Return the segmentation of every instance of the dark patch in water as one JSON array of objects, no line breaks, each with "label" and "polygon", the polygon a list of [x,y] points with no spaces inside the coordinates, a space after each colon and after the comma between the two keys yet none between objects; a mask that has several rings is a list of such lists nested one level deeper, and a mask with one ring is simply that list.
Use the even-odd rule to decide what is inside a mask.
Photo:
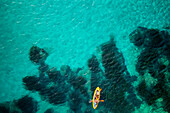
[{"label": "dark patch in water", "polygon": [[[164,64],[166,61],[169,62],[170,62],[170,36],[167,31],[162,31],[155,29],[149,29],[145,28],[144,30],[142,29],[137,28],[138,32],[135,35],[133,31],[131,35],[130,34],[130,39],[136,46],[144,48],[143,49],[143,50],[139,56],[138,59],[136,67],[136,69],[139,73],[141,77],[142,76],[148,72],[153,78],[157,80],[157,84],[148,86],[146,84],[147,81],[142,81],[137,88],[138,93],[142,99],[148,103],[148,105],[152,105],[155,104],[157,99],[162,98],[163,98],[163,102],[162,102],[164,110],[168,112],[170,112],[169,107],[169,101],[166,100],[169,98],[169,92],[167,88],[168,88],[169,76],[166,76],[166,73],[169,73],[169,66]],[[137,40],[134,39],[139,38],[139,35],[144,38],[143,44],[139,46],[135,44]]]}]

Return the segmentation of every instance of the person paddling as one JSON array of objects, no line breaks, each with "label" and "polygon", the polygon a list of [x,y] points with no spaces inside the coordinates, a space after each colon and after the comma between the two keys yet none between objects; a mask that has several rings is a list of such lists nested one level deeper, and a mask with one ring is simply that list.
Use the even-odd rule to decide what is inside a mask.
[{"label": "person paddling", "polygon": [[[90,100],[89,103],[93,102],[94,104],[94,110],[97,106],[95,105],[98,105],[99,102],[104,102],[104,100],[99,100],[100,98],[100,92],[101,90],[98,86],[97,92],[96,90],[94,97],[95,95],[94,99],[94,103],[93,100]],[[100,90],[100,91],[99,92],[99,90]]]}]

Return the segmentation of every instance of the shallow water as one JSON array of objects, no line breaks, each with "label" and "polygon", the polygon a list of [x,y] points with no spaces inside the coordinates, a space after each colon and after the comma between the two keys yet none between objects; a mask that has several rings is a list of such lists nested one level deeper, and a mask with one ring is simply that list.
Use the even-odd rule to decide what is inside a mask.
[{"label": "shallow water", "polygon": [[[138,56],[142,50],[136,47],[129,39],[129,34],[135,30],[139,26],[157,29],[164,29],[165,27],[169,27],[170,23],[168,8],[169,0],[155,0],[157,1],[149,0],[132,0],[134,1],[126,0],[123,1],[119,0],[90,0],[86,1],[72,0],[63,0],[33,1],[15,0],[11,1],[5,0],[0,0],[0,42],[0,65],[0,103],[2,103],[19,99],[26,95],[34,98],[39,104],[38,113],[42,113],[52,107],[55,112],[64,113],[68,111],[71,111],[67,100],[63,105],[52,105],[47,101],[42,99],[38,92],[32,92],[25,89],[22,79],[27,76],[39,75],[38,65],[32,63],[29,58],[29,53],[30,49],[33,45],[42,48],[49,53],[45,63],[49,65],[49,68],[56,67],[58,71],[62,65],[68,65],[73,70],[83,67],[83,70],[75,76],[84,76],[87,80],[86,86],[89,94],[94,91],[90,91],[91,78],[91,73],[88,67],[88,60],[92,57],[93,53],[101,64],[101,56],[100,45],[110,40],[110,34],[114,37],[115,42],[119,52],[122,53],[127,69],[131,76],[137,76],[140,80],[139,74],[136,70],[135,66],[137,61]],[[165,112],[161,106],[154,109],[144,101],[139,108],[135,108],[134,112]],[[98,104],[100,109],[91,112],[105,111],[104,104]],[[80,109],[84,112],[87,106],[84,101]],[[138,81],[132,84],[135,85],[139,85]]]}]

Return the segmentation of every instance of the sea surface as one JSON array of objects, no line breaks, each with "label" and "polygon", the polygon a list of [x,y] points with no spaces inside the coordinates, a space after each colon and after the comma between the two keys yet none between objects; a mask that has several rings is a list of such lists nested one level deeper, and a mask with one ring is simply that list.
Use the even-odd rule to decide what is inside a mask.
[{"label": "sea surface", "polygon": [[[138,86],[143,79],[146,79],[146,85],[148,79],[154,79],[151,83],[158,80],[149,75],[144,78],[140,74],[136,69],[136,65],[139,57],[144,48],[145,47],[138,47],[130,41],[129,35],[140,26],[149,29],[154,29],[163,30],[169,32],[170,22],[170,1],[168,0],[0,0],[0,103],[4,104],[7,102],[14,103],[27,95],[30,98],[37,102],[37,110],[23,111],[23,113],[33,112],[31,113],[43,113],[50,108],[49,113],[93,113],[126,113],[130,112],[137,113],[168,113],[168,109],[163,109],[166,105],[162,104],[164,96],[157,98],[154,103],[148,104],[146,98],[138,92]],[[124,100],[116,104],[118,101],[114,102],[114,94],[117,94],[117,90],[112,87],[100,97],[106,100],[104,103],[99,103],[98,107],[94,111],[92,104],[88,103],[92,96],[94,89],[92,91],[92,75],[94,74],[89,65],[89,59],[94,58],[91,56],[95,55],[100,65],[100,74],[94,76],[96,81],[105,80],[112,80],[105,76],[107,70],[112,69],[107,66],[109,64],[104,64],[102,49],[102,45],[109,42],[115,44],[114,48],[115,54],[120,54],[121,58],[120,60],[122,68],[125,68],[126,71],[121,70],[122,73],[126,72],[129,76],[138,78],[133,83],[128,81],[127,83],[133,86],[133,92],[137,97],[140,102],[139,106],[133,106],[133,110],[128,110],[128,107],[125,107],[126,111],[120,111],[118,106],[124,103]],[[61,72],[61,67],[66,65],[70,68],[70,72],[76,77],[83,77],[86,81],[84,86],[87,93],[85,97],[78,86],[74,86],[73,82],[79,79],[71,79],[72,82],[69,81],[71,74],[62,79],[61,83],[56,82],[60,77],[47,84],[44,83],[43,87],[57,87],[56,90],[49,89],[46,93],[50,92],[55,94],[58,90],[65,89],[62,93],[65,97],[60,97],[66,99],[66,100],[60,104],[54,102],[61,96],[57,96],[52,97],[48,95],[39,93],[41,91],[33,90],[29,90],[28,86],[25,85],[23,79],[28,76],[33,76],[40,77],[40,64],[30,60],[30,52],[32,47],[37,47],[46,51],[48,55],[44,62],[48,69],[44,71],[42,76],[49,79],[49,73],[45,71],[55,68],[59,72]],[[22,110],[22,108],[31,109],[25,100],[24,106],[15,106]],[[170,98],[169,89],[169,85],[165,85],[168,93],[167,100]],[[102,91],[104,92],[106,88],[102,85],[105,85],[100,83],[99,87],[102,87]],[[10,111],[13,106],[7,104],[8,107],[4,108]],[[167,70],[167,78],[170,78],[170,72]],[[128,89],[120,96],[126,95],[129,90]],[[169,60],[166,61],[166,66],[169,66]],[[114,109],[110,109],[107,104],[111,107],[113,104]],[[167,107],[170,106],[170,102],[167,102]],[[76,102],[71,99],[78,98]],[[73,105],[80,107],[74,109]],[[0,113],[5,111],[0,108]],[[67,84],[60,88],[61,84],[65,84]],[[81,95],[81,98],[73,95]],[[74,98],[69,97],[72,93]],[[92,68],[96,66],[92,63]],[[75,71],[80,67],[80,71]],[[126,80],[126,76],[121,78]],[[108,92],[113,89],[113,93]],[[125,101],[130,105],[132,103]],[[106,97],[110,94],[109,99]],[[169,59],[168,55],[165,59]],[[110,85],[113,82],[109,81]],[[123,90],[125,85],[122,85]],[[113,100],[108,100],[113,97]],[[54,98],[54,101],[49,99]],[[79,92],[75,94],[74,92]],[[26,81],[30,82],[31,80]]]}]

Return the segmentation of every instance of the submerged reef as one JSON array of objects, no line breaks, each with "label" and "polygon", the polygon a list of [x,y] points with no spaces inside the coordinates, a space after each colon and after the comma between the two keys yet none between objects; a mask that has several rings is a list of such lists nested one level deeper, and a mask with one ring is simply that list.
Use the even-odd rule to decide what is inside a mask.
[{"label": "submerged reef", "polygon": [[[101,87],[101,79],[100,75],[102,71],[101,70],[99,66],[99,63],[95,55],[91,55],[93,56],[88,60],[88,65],[89,69],[91,72],[91,79],[90,77],[91,85],[91,91],[93,92],[96,88],[97,87]],[[92,95],[93,97],[93,94]]]},{"label": "submerged reef", "polygon": [[[52,81],[48,78],[47,77],[43,79],[39,77],[33,76],[25,76],[27,77],[23,78],[23,81],[26,88],[27,89],[31,91],[35,91],[39,92],[39,93],[43,99],[48,101],[49,103],[57,105],[57,104],[61,104],[66,102],[67,98],[66,95],[67,91],[66,89],[67,85],[64,84],[59,87],[57,84],[54,84],[50,86],[49,84],[51,83],[51,85],[53,81]],[[64,86],[64,90],[63,88]]]},{"label": "submerged reef", "polygon": [[81,110],[82,104],[81,104],[83,101],[82,97],[83,98],[79,90],[74,90],[76,91],[71,91],[69,95],[69,105],[71,110],[76,113],[81,113],[82,111]]},{"label": "submerged reef", "polygon": [[62,77],[60,71],[59,71],[55,68],[51,68],[53,69],[50,69],[46,72],[48,76],[48,77],[51,81],[56,83],[60,83],[64,81],[63,76]]},{"label": "submerged reef", "polygon": [[49,55],[45,50],[36,46],[32,46],[30,49],[29,55],[29,59],[32,60],[30,61],[39,66],[38,71],[39,69],[39,76],[41,77],[45,76],[45,72],[49,69],[49,67],[45,62],[45,61]]},{"label": "submerged reef", "polygon": [[[38,67],[39,73],[39,75],[29,76],[27,76],[23,78],[23,82],[25,87],[25,89],[29,90],[33,92],[38,92],[41,97],[41,99],[46,101],[54,105],[61,105],[67,102],[68,102],[68,106],[70,107],[71,111],[76,113],[81,112],[81,103],[86,103],[87,105],[90,96],[89,95],[87,91],[87,89],[85,85],[87,81],[83,76],[78,76],[79,71],[83,70],[81,69],[83,68],[78,68],[75,72],[71,70],[71,68],[67,65],[65,65],[61,66],[60,70],[57,70],[57,68],[48,68],[51,67],[47,64],[45,64],[45,61],[48,56],[48,53],[44,51],[44,49],[42,49],[38,48],[40,47],[34,46],[30,48],[30,59],[35,65],[35,63],[40,66]],[[43,50],[43,52],[44,52],[43,56],[39,53]],[[49,111],[45,111],[47,112],[51,112],[50,109]],[[71,88],[70,89],[70,90],[67,89]]]},{"label": "submerged reef", "polygon": [[44,62],[48,56],[48,54],[45,50],[40,48],[36,46],[32,46],[30,50],[29,57],[32,62],[38,64],[44,63]]},{"label": "submerged reef", "polygon": [[0,103],[0,113],[35,113],[37,112],[39,107],[38,102],[33,99],[33,98],[28,96],[28,95],[25,96],[17,100],[15,100],[3,103]]},{"label": "submerged reef", "polygon": [[129,36],[131,43],[132,43],[136,46],[138,47],[142,47],[146,48],[144,47],[153,48],[158,48],[164,46],[166,42],[168,39],[167,40],[167,35],[168,35],[166,31],[160,31],[157,29],[149,29],[142,27],[138,27],[137,29],[132,32]]},{"label": "submerged reef", "polygon": [[[42,100],[54,105],[66,105],[70,108],[67,112],[74,113],[92,113],[93,108],[89,101],[92,98],[94,90],[98,87],[102,88],[101,95],[101,99],[105,100],[104,103],[100,103],[102,106],[97,108],[99,112],[104,113],[108,112],[119,113],[130,113],[139,108],[145,102],[150,106],[155,104],[159,98],[161,102],[162,107],[165,111],[170,112],[169,106],[170,104],[170,94],[169,90],[170,70],[170,36],[167,31],[162,31],[155,29],[148,29],[143,27],[139,27],[129,35],[130,41],[132,43],[138,48],[142,51],[137,60],[136,65],[136,70],[139,74],[139,76],[131,76],[127,69],[124,56],[117,47],[113,36],[111,36],[110,41],[104,43],[99,46],[100,53],[98,57],[95,53],[91,57],[87,62],[88,70],[88,77],[82,74],[85,68],[78,68],[73,70],[67,65],[63,65],[58,69],[49,65],[45,63],[46,60],[49,55],[45,50],[37,46],[33,46],[30,48],[29,57],[32,63],[38,65],[39,75],[33,75],[27,76],[23,78],[23,84],[26,90],[33,92],[38,92],[38,93]],[[24,96],[24,97],[18,100],[13,102],[17,109],[17,113],[23,112],[24,113],[34,113],[38,111],[38,103],[33,98],[28,96]],[[5,112],[9,112],[9,102],[5,104],[0,104],[0,110]],[[44,112],[46,113],[50,113],[57,112],[53,109],[49,109]],[[133,83],[139,81],[139,85],[134,86]],[[98,59],[99,56],[102,59]],[[88,78],[91,82],[89,83]]]},{"label": "submerged reef", "polygon": [[[125,112],[129,113],[133,111],[135,107],[140,107],[141,101],[137,99],[136,95],[133,91],[134,89],[131,83],[137,79],[131,76],[127,70],[123,56],[118,50],[114,41],[112,36],[110,41],[105,43],[100,46],[102,54],[101,53],[102,61],[99,61],[95,55],[91,55],[93,56],[87,61],[87,64],[91,73],[91,89],[90,87],[91,92],[88,92],[88,88],[86,87],[87,79],[81,75],[77,74],[83,69],[79,67],[76,71],[72,71],[70,67],[66,65],[61,66],[60,71],[55,68],[49,68],[49,64],[45,64],[45,60],[49,54],[45,54],[44,58],[40,57],[40,52],[42,50],[38,47],[33,46],[30,50],[34,55],[29,59],[34,63],[39,64],[39,76],[26,76],[23,80],[24,85],[26,89],[34,92],[37,91],[40,95],[42,100],[44,100],[52,104],[56,105],[63,104],[67,101],[71,112],[76,112],[74,113],[82,112],[82,106],[90,107],[90,109],[83,109],[87,112],[91,112],[92,106],[88,102],[93,95],[92,91],[93,92],[97,86],[98,87],[102,88],[101,99],[104,99],[105,101],[103,104],[106,110],[112,112]],[[99,64],[102,63],[104,70],[104,73],[102,69],[101,70]],[[68,91],[69,86],[71,89]],[[128,93],[127,98],[125,95]],[[37,58],[36,54],[39,55]]]},{"label": "submerged reef", "polygon": [[[169,68],[170,58],[170,36],[167,31],[163,31],[156,29],[149,29],[141,27],[138,27],[136,30],[131,33],[129,37],[131,42],[135,44],[137,47],[142,49],[142,51],[138,58],[136,65],[136,69],[139,74],[143,80],[141,82],[137,87],[136,90],[137,90],[139,95],[143,100],[147,102],[148,105],[152,105],[156,104],[156,100],[161,99],[159,98],[163,99],[161,103],[165,111],[170,112],[170,100],[167,99],[170,98],[169,89],[170,72]],[[149,76],[150,78],[147,77]]]},{"label": "submerged reef", "polygon": [[92,59],[91,57],[88,61],[88,66],[92,73],[97,73],[101,71],[100,67],[99,66],[99,62],[97,60],[96,56],[94,55],[93,54]]},{"label": "submerged reef", "polygon": [[18,108],[22,110],[23,113],[36,113],[38,110],[38,102],[36,102],[33,98],[28,96],[24,96],[24,97],[18,100],[15,104]]},{"label": "submerged reef", "polygon": [[40,78],[35,76],[27,76],[23,78],[23,81],[26,89],[32,91],[40,91],[44,89],[45,87],[45,83],[44,85],[41,81],[40,83]]},{"label": "submerged reef", "polygon": [[[130,90],[133,90],[133,88],[126,77],[131,78],[128,72],[127,71],[124,61],[123,55],[119,52],[114,41],[112,37],[110,38],[112,39],[108,42],[101,45],[102,55],[102,63],[105,70],[105,71],[104,75],[106,79],[107,80],[103,81],[103,89],[105,89],[103,92],[103,96],[105,96],[105,107],[109,109],[109,111],[114,112],[124,112],[129,113],[133,111],[135,106],[138,107],[140,106],[141,102],[136,97],[136,95]],[[129,93],[137,102],[133,103],[128,101],[125,96],[126,93]],[[136,103],[140,104],[139,105],[135,105]]]},{"label": "submerged reef", "polygon": [[[88,66],[91,72],[91,89],[92,93],[95,89],[95,88],[99,86],[101,89],[102,87],[101,95],[101,99],[104,99],[105,101],[103,104],[105,111],[114,112],[122,112],[131,113],[135,108],[135,107],[139,108],[142,102],[138,99],[137,98],[136,94],[133,92],[134,88],[134,87],[130,84],[136,80],[136,77],[131,77],[126,67],[125,62],[123,55],[119,52],[114,40],[114,37],[111,36],[111,40],[99,46],[102,54],[101,53],[102,60],[100,61],[97,59],[95,55],[91,55],[93,56],[88,60]],[[103,64],[104,72],[101,70],[99,65],[101,62],[102,66]],[[126,95],[128,92],[128,96],[126,98]]]}]

